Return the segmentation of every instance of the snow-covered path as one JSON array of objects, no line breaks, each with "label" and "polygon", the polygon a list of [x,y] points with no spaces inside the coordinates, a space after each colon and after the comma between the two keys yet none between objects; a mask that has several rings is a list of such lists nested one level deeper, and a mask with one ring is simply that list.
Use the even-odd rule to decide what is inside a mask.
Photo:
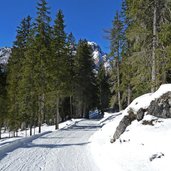
[{"label": "snow-covered path", "polygon": [[0,155],[0,171],[37,171],[41,170],[46,171],[97,171],[99,170],[95,164],[89,150],[89,138],[94,132],[98,130],[99,126],[98,121],[94,120],[82,120],[77,122],[72,126],[68,128],[52,132],[42,136],[36,139],[31,142],[24,144],[20,147],[4,155]]}]

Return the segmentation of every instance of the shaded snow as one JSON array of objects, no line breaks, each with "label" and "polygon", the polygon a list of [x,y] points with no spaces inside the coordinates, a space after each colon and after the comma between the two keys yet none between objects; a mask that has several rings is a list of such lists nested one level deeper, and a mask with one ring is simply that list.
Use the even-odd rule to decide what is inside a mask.
[{"label": "shaded snow", "polygon": [[[0,141],[0,147],[11,143],[17,140],[27,137],[29,137],[29,129],[27,130],[21,131],[20,129],[18,132],[18,136],[16,137],[12,137],[13,133],[12,132],[8,132],[8,130],[4,132],[2,132],[2,139]],[[69,120],[59,124],[59,129],[66,128],[71,126],[77,122],[77,121],[81,121],[81,119],[73,119]],[[43,124],[43,126],[41,128],[41,132],[43,133],[51,131],[55,131],[55,125],[51,126],[46,125],[48,124]],[[38,134],[38,127],[36,127],[35,130],[35,134]],[[32,129],[33,135],[34,133],[34,129]],[[11,138],[8,137],[11,136]]]},{"label": "shaded snow", "polygon": [[42,134],[37,137],[33,137],[27,141],[17,142],[20,144],[15,144],[14,146],[3,151],[3,153],[0,153],[0,170],[3,171],[19,171],[19,170],[23,171],[27,170],[28,171],[38,171],[42,170],[47,171],[100,171],[95,164],[90,152],[88,144],[90,143],[89,139],[92,134],[100,128],[98,120],[87,120],[83,119],[75,122],[73,125],[65,127],[64,128],[50,133],[48,132],[42,135]]}]

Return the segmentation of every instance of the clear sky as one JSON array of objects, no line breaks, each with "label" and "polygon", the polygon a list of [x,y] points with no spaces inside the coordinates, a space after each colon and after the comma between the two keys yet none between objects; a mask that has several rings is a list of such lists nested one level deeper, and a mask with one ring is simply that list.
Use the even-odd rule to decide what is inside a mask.
[{"label": "clear sky", "polygon": [[[57,10],[62,9],[65,17],[66,32],[68,33],[72,31],[77,41],[81,38],[85,38],[90,41],[93,41],[99,44],[105,52],[108,52],[109,44],[108,40],[104,39],[104,30],[111,28],[112,21],[114,17],[116,10],[119,10],[121,6],[121,0],[47,0],[49,5],[52,19],[53,21],[57,11]],[[5,46],[10,47],[15,39],[17,26],[19,25],[22,19],[28,15],[34,18],[36,17],[36,5],[38,0],[2,0],[0,6],[0,48]]]}]

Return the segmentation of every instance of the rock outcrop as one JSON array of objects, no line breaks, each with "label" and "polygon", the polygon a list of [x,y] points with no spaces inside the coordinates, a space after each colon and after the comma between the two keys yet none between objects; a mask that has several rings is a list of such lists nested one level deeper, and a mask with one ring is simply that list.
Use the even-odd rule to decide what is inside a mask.
[{"label": "rock outcrop", "polygon": [[[170,91],[157,98],[156,99],[151,101],[150,106],[149,104],[148,108],[141,108],[136,112],[134,112],[134,110],[130,108],[128,112],[127,112],[128,114],[123,117],[118,126],[114,134],[113,139],[111,139],[111,143],[115,142],[121,135],[122,134],[123,134],[126,129],[131,123],[131,122],[135,120],[140,121],[143,119],[145,114],[148,115],[152,115],[159,118],[171,118],[171,91]],[[153,124],[154,123],[150,124],[153,125]]]},{"label": "rock outcrop", "polygon": [[114,134],[113,139],[111,139],[111,143],[115,142],[121,135],[122,134],[123,134],[126,129],[131,123],[132,121],[136,119],[136,116],[132,110],[131,109],[128,111],[128,115],[124,116],[122,120],[120,122],[117,128],[116,129],[116,130]]},{"label": "rock outcrop", "polygon": [[171,92],[166,92],[168,93],[163,94],[160,98],[156,99],[153,101],[151,103],[147,110],[147,114],[155,116],[161,118],[171,118]]}]

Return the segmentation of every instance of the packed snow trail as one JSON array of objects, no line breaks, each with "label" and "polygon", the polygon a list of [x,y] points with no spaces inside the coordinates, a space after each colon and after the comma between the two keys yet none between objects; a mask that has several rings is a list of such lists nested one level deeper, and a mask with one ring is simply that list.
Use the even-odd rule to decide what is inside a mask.
[{"label": "packed snow trail", "polygon": [[72,126],[68,128],[59,130],[42,136],[36,139],[31,142],[24,144],[18,148],[4,155],[0,155],[0,170],[3,171],[44,171],[99,171],[92,158],[90,152],[88,144],[90,144],[89,139],[92,134],[99,129],[100,126],[98,121],[94,120],[82,120],[77,122]]}]

